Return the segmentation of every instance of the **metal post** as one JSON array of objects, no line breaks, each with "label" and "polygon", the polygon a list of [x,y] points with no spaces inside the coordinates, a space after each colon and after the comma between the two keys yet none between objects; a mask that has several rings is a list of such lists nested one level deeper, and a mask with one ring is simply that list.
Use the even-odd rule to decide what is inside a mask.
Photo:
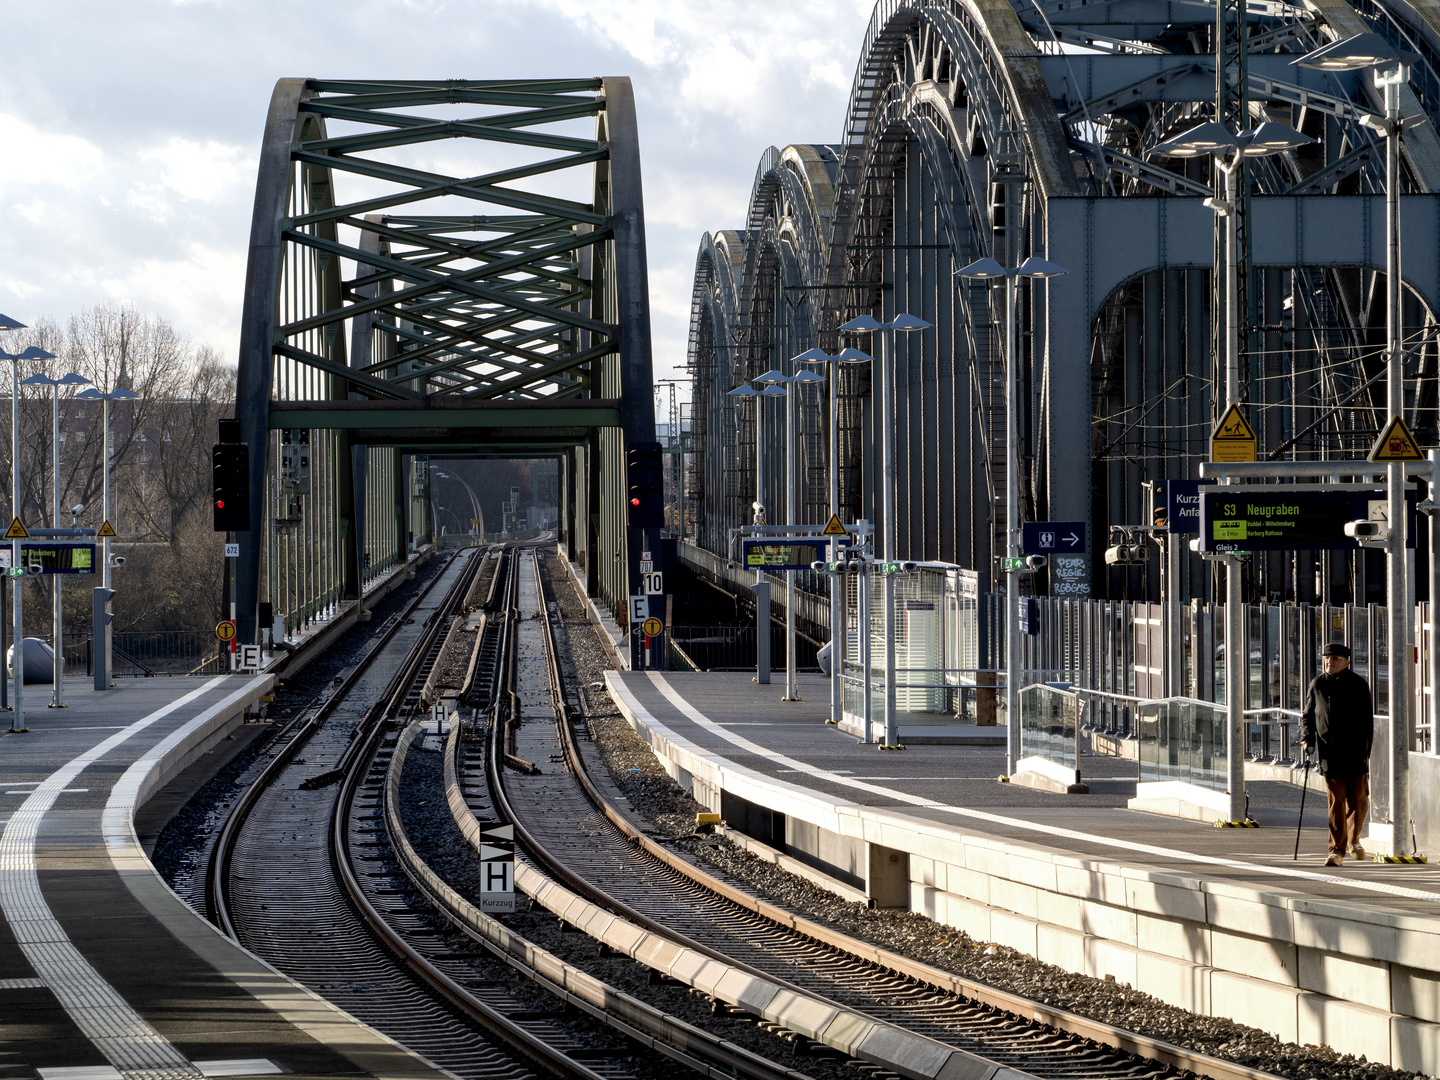
[{"label": "metal post", "polygon": [[[802,700],[798,692],[797,673],[796,596],[794,570],[786,570],[786,691],[782,700],[793,702]],[[795,400],[799,384],[793,383],[786,384],[786,520],[789,525],[798,525],[796,515],[795,448]]]},{"label": "metal post", "polygon": [[1019,694],[1020,664],[1019,587],[1020,575],[1013,569],[1020,556],[1018,516],[1019,510],[1018,381],[1016,335],[1017,280],[1013,273],[1005,277],[1006,303],[1006,554],[1010,561],[1006,574],[1006,686],[1007,736],[1006,766],[1007,776],[1015,773],[1020,755],[1021,735]]},{"label": "metal post", "polygon": [[883,560],[887,565],[883,573],[884,605],[885,692],[884,715],[886,748],[899,745],[898,727],[896,711],[896,615],[895,576],[888,565],[896,560],[896,533],[894,487],[894,459],[893,386],[891,379],[893,364],[893,342],[880,331],[880,352],[882,407],[877,411],[882,430],[883,464],[882,468],[883,544]]},{"label": "metal post", "polygon": [[[1182,534],[1171,531],[1166,536],[1167,577],[1166,598],[1168,608],[1166,621],[1169,637],[1166,659],[1165,693],[1173,697],[1184,696],[1183,627],[1184,610],[1179,589],[1182,546],[1185,542]],[[1175,523],[1169,520],[1169,525],[1173,531]]]},{"label": "metal post", "polygon": [[[51,708],[64,708],[63,695],[64,656],[63,644],[61,575],[52,574],[53,631],[53,683]],[[58,400],[59,386],[57,382],[52,388],[52,528],[60,529],[60,490],[59,469],[60,465]]]},{"label": "metal post", "polygon": [[870,562],[862,562],[858,584],[858,601],[860,624],[860,648],[864,690],[863,717],[863,743],[869,745],[873,743],[872,713],[872,640],[873,636],[872,613],[872,582]]},{"label": "metal post", "polygon": [[[1426,654],[1430,692],[1430,750],[1432,754],[1440,743],[1440,520],[1433,514],[1430,519],[1429,537],[1430,541],[1429,568],[1429,612],[1430,628],[1429,647]],[[1429,483],[1430,497],[1433,501],[1437,483],[1440,478],[1440,450],[1432,449],[1427,452],[1432,471]]]},{"label": "metal post", "polygon": [[[23,577],[15,573],[16,569],[23,570],[22,542],[19,538],[12,540],[12,554],[13,626],[12,631],[14,708],[10,732],[27,732],[23,704],[24,666],[23,661]],[[18,355],[12,359],[12,516],[18,520],[21,511],[20,460],[20,384],[18,370]]]},{"label": "metal post", "polygon": [[[769,685],[771,677],[769,584],[765,579],[763,568],[757,567],[754,589],[757,613],[757,683]],[[755,400],[756,404],[756,490],[754,512],[754,525],[765,525],[763,492],[764,476],[763,397],[757,396]]]},{"label": "metal post", "polygon": [[[842,659],[843,638],[840,631],[843,627],[843,610],[844,600],[842,579],[838,573],[831,576],[831,722],[837,726],[842,722],[843,704]],[[839,361],[832,358],[829,363],[830,372],[829,481],[830,508],[832,516],[839,514],[838,456],[838,391]],[[832,539],[832,561],[838,562],[840,554],[839,538]]]},{"label": "metal post", "polygon": [[[1410,676],[1411,654],[1408,647],[1408,577],[1406,571],[1406,532],[1408,524],[1404,496],[1405,463],[1393,462],[1388,465],[1388,513],[1390,531],[1387,554],[1388,585],[1387,592],[1388,637],[1390,662],[1389,697],[1391,732],[1390,818],[1392,830],[1392,854],[1401,855],[1415,854],[1410,819],[1409,752],[1411,743],[1410,700]],[[1404,400],[1401,330],[1401,245],[1399,211],[1399,168],[1400,132],[1399,85],[1407,73],[1402,66],[1375,79],[1383,89],[1387,127],[1386,151],[1387,303],[1387,424],[1403,414]]]}]

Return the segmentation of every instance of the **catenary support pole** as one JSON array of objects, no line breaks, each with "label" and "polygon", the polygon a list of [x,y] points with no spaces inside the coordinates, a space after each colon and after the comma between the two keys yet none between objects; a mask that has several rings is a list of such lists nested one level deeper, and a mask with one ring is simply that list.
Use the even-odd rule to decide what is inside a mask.
[{"label": "catenary support pole", "polygon": [[[12,657],[14,709],[10,731],[15,732],[27,731],[23,703],[24,670],[23,659],[23,577],[13,573],[14,569],[23,567],[22,541],[17,538],[12,541],[12,614],[13,618],[12,639]],[[14,356],[12,363],[12,516],[19,521],[21,510],[20,461],[20,403],[19,356]]]},{"label": "catenary support pole", "polygon": [[896,711],[896,684],[897,672],[896,639],[897,633],[895,584],[896,576],[890,569],[896,558],[896,536],[894,474],[895,470],[893,357],[894,341],[881,331],[879,336],[882,404],[878,412],[882,429],[883,463],[882,473],[883,535],[883,561],[887,564],[883,573],[885,693],[884,701],[885,747],[899,746],[898,725]]},{"label": "catenary support pole", "polygon": [[1020,556],[1018,434],[1018,359],[1016,325],[1017,277],[1008,273],[1005,279],[1006,301],[1006,520],[1006,554],[1009,560],[1006,576],[1006,680],[1005,697],[1007,718],[1006,759],[1006,775],[1014,775],[1021,753],[1020,682],[1022,677],[1020,663],[1019,587],[1020,575],[1015,568]]},{"label": "catenary support pole", "polygon": [[[789,702],[800,701],[797,678],[797,634],[795,570],[786,570],[786,690],[783,700]],[[795,459],[796,398],[800,384],[793,382],[786,383],[786,520],[789,525],[797,525]]]},{"label": "catenary support pole", "polygon": [[[52,677],[53,681],[51,708],[64,708],[63,691],[64,657],[62,597],[62,576],[57,573],[51,575],[53,647]],[[52,501],[51,528],[60,529],[60,471],[59,414],[58,406],[59,382],[52,384]]]},{"label": "catenary support pole", "polygon": [[[843,606],[846,579],[837,573],[831,575],[831,671],[830,678],[831,712],[830,719],[835,726],[841,724],[843,709],[843,689],[842,674],[845,634]],[[830,376],[829,387],[829,504],[832,517],[839,514],[838,447],[838,401],[840,369],[838,359],[832,358],[828,363]],[[831,562],[838,562],[841,550],[838,538],[833,538],[831,546]]]}]

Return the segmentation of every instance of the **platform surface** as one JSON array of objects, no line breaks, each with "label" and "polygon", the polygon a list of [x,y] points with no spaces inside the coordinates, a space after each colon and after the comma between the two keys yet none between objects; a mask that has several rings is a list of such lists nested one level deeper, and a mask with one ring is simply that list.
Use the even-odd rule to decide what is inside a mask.
[{"label": "platform surface", "polygon": [[49,709],[50,686],[25,688],[27,734],[0,734],[0,1058],[1,1075],[49,1080],[118,1080],[127,1076],[184,1077],[257,1075],[439,1077],[445,1074],[300,988],[222,936],[166,888],[135,845],[129,821],[139,774],[190,726],[230,711],[259,692],[254,676],[125,679],[109,692],[95,692],[87,680],[65,680],[66,709]]},{"label": "platform surface", "polygon": [[784,677],[762,687],[748,673],[628,672],[611,674],[661,724],[704,751],[771,778],[808,789],[840,803],[857,804],[1080,856],[1280,892],[1429,917],[1440,915],[1440,865],[1407,866],[1348,861],[1338,870],[1323,867],[1327,845],[1325,799],[1313,791],[1306,796],[1298,862],[1294,853],[1301,787],[1276,781],[1249,781],[1250,810],[1260,829],[1232,829],[1126,809],[1124,802],[1135,794],[1136,762],[1107,756],[1083,756],[1079,764],[1089,795],[1062,795],[997,781],[1006,768],[1003,745],[913,745],[902,751],[883,751],[824,723],[829,716],[829,682],[821,674],[800,676],[801,702],[783,702]]}]

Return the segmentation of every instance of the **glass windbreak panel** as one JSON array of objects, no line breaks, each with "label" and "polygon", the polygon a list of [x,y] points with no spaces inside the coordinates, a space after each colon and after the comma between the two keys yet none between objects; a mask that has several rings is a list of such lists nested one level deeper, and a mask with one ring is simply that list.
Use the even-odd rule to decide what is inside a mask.
[{"label": "glass windbreak panel", "polygon": [[1286,651],[1284,708],[1299,709],[1302,689],[1300,681],[1301,636],[1302,620],[1308,613],[1306,609],[1290,606],[1285,607],[1284,631],[1281,636],[1281,647]]},{"label": "glass windbreak panel", "polygon": [[1076,734],[1080,713],[1080,703],[1076,696],[1047,686],[1033,685],[1023,689],[1020,694],[1021,714],[1021,757],[1040,757],[1067,768],[1078,768],[1076,757]]},{"label": "glass windbreak panel", "polygon": [[1359,674],[1369,680],[1370,676],[1369,624],[1367,608],[1358,606],[1350,609],[1350,646],[1352,650],[1351,666]]},{"label": "glass windbreak panel", "polygon": [[1263,648],[1265,643],[1263,607],[1256,605],[1246,607],[1247,644],[1246,668],[1248,681],[1246,708],[1259,708],[1264,706],[1264,687]]},{"label": "glass windbreak panel", "polygon": [[1212,613],[1212,645],[1214,692],[1214,702],[1224,703],[1226,699],[1225,668],[1225,637],[1227,624],[1224,608],[1216,605]]},{"label": "glass windbreak panel", "polygon": [[1143,703],[1136,708],[1139,764],[1139,778],[1142,782],[1182,781],[1217,790],[1224,790],[1226,781],[1225,728],[1225,711],[1214,704],[1186,698],[1173,698]]},{"label": "glass windbreak panel", "polygon": [[1281,641],[1280,630],[1285,606],[1268,605],[1266,609],[1264,646],[1264,657],[1265,675],[1261,707],[1279,706],[1281,692],[1280,683],[1280,655]]},{"label": "glass windbreak panel", "polygon": [[1388,614],[1386,608],[1375,608],[1375,613],[1372,646],[1370,652],[1371,685],[1377,707],[1388,712],[1390,655]]}]

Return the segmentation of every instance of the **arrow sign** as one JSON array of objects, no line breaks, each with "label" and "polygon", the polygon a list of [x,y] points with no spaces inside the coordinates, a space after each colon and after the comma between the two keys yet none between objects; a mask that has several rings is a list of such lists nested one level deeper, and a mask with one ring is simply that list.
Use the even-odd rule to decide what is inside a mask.
[{"label": "arrow sign", "polygon": [[1067,554],[1084,553],[1087,549],[1087,532],[1086,523],[1082,521],[1053,521],[1049,522],[1027,522],[1022,524],[1021,537],[1021,551],[1026,555],[1062,553]]}]

